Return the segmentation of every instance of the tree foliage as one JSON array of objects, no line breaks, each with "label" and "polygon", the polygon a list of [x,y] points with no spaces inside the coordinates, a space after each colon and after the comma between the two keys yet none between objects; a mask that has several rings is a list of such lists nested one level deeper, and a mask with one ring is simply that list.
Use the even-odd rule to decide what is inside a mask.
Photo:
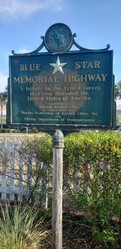
[{"label": "tree foliage", "polygon": [[119,81],[115,86],[115,98],[118,98],[116,97],[121,98],[121,81]]},{"label": "tree foliage", "polygon": [[3,119],[2,121],[3,117],[3,109],[7,99],[7,91],[0,93],[0,110],[1,114],[0,112],[1,118],[1,130],[3,127]]}]

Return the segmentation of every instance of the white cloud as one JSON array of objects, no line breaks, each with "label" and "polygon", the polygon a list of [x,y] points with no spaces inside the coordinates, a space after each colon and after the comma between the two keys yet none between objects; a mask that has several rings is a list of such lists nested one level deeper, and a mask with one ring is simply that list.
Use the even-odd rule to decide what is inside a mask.
[{"label": "white cloud", "polygon": [[7,85],[8,75],[6,75],[2,72],[0,70],[0,92],[4,92],[6,89]]},{"label": "white cloud", "polygon": [[16,51],[14,52],[18,54],[20,53],[21,54],[32,52],[25,48],[21,48]]},{"label": "white cloud", "polygon": [[0,18],[5,19],[14,19],[20,17],[28,17],[35,13],[36,12],[46,10],[60,11],[62,9],[63,3],[62,5],[63,0],[27,0],[0,0]]}]

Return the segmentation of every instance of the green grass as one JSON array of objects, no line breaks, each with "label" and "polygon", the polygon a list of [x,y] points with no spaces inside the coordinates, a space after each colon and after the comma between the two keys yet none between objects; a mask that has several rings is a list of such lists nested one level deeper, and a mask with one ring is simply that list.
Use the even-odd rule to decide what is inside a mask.
[{"label": "green grass", "polygon": [[7,204],[5,207],[1,207],[0,228],[0,249],[36,249],[45,248],[44,244],[48,236],[48,232],[44,226],[43,221],[42,219],[37,220],[37,214],[36,209],[28,206],[23,208],[19,206],[14,206],[16,207],[11,209]]}]

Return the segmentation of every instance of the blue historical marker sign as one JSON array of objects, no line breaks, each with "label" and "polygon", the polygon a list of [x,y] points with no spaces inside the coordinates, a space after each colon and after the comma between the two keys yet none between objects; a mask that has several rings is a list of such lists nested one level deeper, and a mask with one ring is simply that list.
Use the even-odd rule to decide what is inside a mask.
[{"label": "blue historical marker sign", "polygon": [[[44,53],[37,52],[40,48],[28,54],[14,54],[9,57],[10,61],[10,75],[9,79],[10,83],[10,96],[9,100],[10,106],[10,124],[16,126],[21,126],[32,125],[37,126],[46,131],[53,130],[58,127],[64,131],[78,130],[83,127],[91,127],[108,128],[113,126],[113,120],[114,94],[112,65],[113,59],[113,52],[107,48],[100,50],[90,50],[80,47],[74,40],[74,36],[71,36],[71,32],[65,24],[56,24],[51,27],[47,31],[41,47],[45,45],[48,51]],[[73,43],[75,45],[80,49],[76,51],[69,51],[69,50]]]}]

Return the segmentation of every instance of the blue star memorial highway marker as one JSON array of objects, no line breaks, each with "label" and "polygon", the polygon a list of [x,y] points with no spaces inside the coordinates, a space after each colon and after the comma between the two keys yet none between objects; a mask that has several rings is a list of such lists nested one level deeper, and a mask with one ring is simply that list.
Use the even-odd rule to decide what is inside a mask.
[{"label": "blue star memorial highway marker", "polygon": [[63,74],[64,74],[63,70],[63,66],[64,66],[68,63],[62,63],[61,64],[60,59],[58,55],[56,62],[57,63],[49,63],[53,68],[54,66],[53,74],[54,74],[59,71],[60,72]]}]

